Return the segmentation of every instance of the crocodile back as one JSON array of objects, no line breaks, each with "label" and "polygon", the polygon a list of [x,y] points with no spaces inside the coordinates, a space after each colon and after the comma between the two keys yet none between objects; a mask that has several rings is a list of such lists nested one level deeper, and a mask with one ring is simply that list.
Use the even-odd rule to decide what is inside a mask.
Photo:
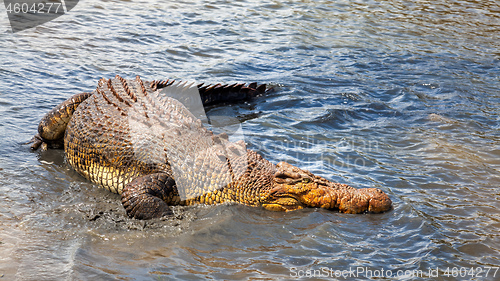
[{"label": "crocodile back", "polygon": [[187,91],[195,91],[195,96],[199,96],[198,87],[193,84],[177,83],[166,86],[161,90],[156,90],[155,83],[146,83],[139,79],[126,80],[118,76],[113,79],[99,81],[97,88],[89,98],[80,105],[74,113],[66,130],[64,142],[65,152],[69,164],[87,179],[113,192],[121,194],[123,187],[137,177],[154,173],[164,173],[175,179],[179,194],[183,200],[191,199],[224,187],[243,174],[246,168],[246,148],[244,143],[230,143],[226,136],[215,136],[180,102],[169,95],[168,91],[176,96],[186,96]]},{"label": "crocodile back", "polygon": [[[134,80],[126,80],[118,76],[112,80],[100,79],[97,88],[89,98],[80,105],[74,113],[66,129],[64,144],[67,160],[74,169],[89,180],[115,193],[121,193],[123,186],[135,178],[144,175],[157,172],[169,172],[165,155],[151,153],[147,156],[139,154],[147,152],[136,148],[131,137],[130,120],[134,110],[146,98],[153,93],[155,89],[149,85],[144,85],[143,81],[138,78]],[[155,157],[145,161],[146,157]]]}]

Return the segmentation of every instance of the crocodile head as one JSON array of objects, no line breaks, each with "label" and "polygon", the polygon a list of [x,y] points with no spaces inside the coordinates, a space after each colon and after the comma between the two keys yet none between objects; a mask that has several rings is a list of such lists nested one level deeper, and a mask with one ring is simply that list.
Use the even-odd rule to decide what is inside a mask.
[{"label": "crocodile head", "polygon": [[368,212],[377,213],[390,210],[392,203],[387,194],[376,188],[372,188],[356,189],[345,184],[334,183],[306,171],[284,162],[280,162],[277,166],[277,170],[272,179],[272,187],[265,192],[261,198],[262,206],[267,209],[278,211],[290,211],[300,209],[307,207],[318,207],[335,210],[345,213],[361,213]]}]

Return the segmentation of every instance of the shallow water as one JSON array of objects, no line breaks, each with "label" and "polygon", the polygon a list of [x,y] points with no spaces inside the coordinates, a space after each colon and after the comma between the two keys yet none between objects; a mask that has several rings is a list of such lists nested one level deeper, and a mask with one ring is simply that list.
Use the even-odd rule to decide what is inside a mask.
[{"label": "shallow water", "polygon": [[[496,1],[246,1],[173,1],[163,4],[147,1],[88,1],[82,1],[69,13],[43,25],[13,35],[6,16],[0,17],[0,140],[0,276],[7,280],[101,280],[294,279],[301,276],[327,280],[339,270],[349,273],[336,279],[386,279],[419,280],[431,277],[437,280],[494,280],[500,277],[493,267],[500,267],[500,190],[500,4]],[[212,108],[209,113],[231,112],[240,119],[248,145],[273,162],[286,161],[333,180],[357,187],[378,187],[388,193],[394,202],[394,210],[383,214],[350,215],[315,209],[278,213],[238,205],[175,207],[175,217],[145,222],[127,219],[117,196],[88,183],[65,164],[62,151],[31,152],[25,143],[36,131],[39,120],[52,107],[75,93],[93,90],[101,77],[110,78],[117,74],[130,78],[140,75],[145,80],[179,78],[208,82],[265,82],[276,88],[274,93],[245,103]]]}]

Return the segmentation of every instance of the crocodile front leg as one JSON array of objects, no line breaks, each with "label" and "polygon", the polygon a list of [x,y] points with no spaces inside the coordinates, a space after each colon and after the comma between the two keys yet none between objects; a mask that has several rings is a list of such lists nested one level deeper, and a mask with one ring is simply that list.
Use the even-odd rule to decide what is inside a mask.
[{"label": "crocodile front leg", "polygon": [[122,193],[122,203],[126,211],[129,216],[138,219],[145,219],[158,218],[163,216],[173,214],[168,205],[168,204],[177,205],[180,203],[180,196],[179,196],[175,185],[175,181],[165,173],[156,173],[144,176],[135,179],[124,187]]},{"label": "crocodile front leg", "polygon": [[38,134],[33,137],[32,141],[31,149],[36,150],[41,146],[43,151],[49,147],[52,148],[61,148],[63,145],[64,134],[67,126],[74,112],[80,104],[93,94],[91,93],[81,93],[75,95],[61,103],[44,116],[40,122],[38,129]]}]

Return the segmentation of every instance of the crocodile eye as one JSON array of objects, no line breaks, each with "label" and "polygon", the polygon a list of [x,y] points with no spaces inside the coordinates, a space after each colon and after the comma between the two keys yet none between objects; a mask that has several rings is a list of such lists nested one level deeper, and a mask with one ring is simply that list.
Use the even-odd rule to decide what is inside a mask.
[{"label": "crocodile eye", "polygon": [[311,181],[311,179],[309,178],[305,178],[301,181],[304,183],[310,183]]}]

